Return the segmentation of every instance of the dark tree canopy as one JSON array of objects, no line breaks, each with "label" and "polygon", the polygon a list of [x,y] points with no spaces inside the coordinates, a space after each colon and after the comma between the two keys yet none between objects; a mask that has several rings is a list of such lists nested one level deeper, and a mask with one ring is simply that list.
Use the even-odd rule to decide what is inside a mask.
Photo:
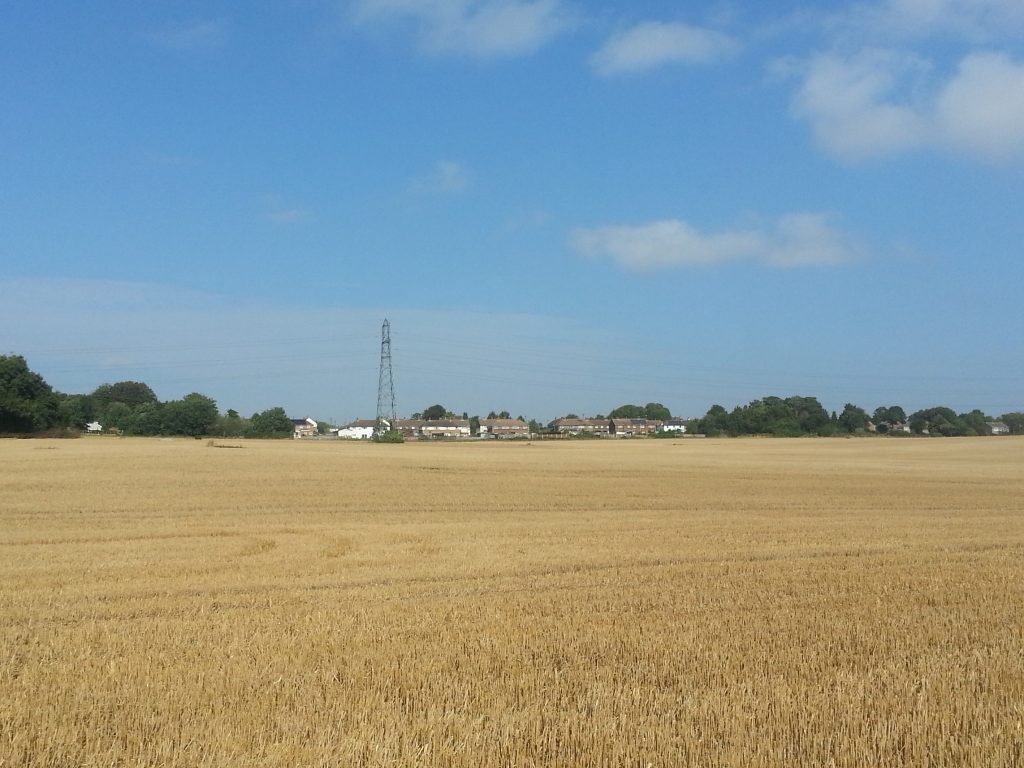
[{"label": "dark tree canopy", "polygon": [[650,402],[643,406],[632,404],[625,404],[618,407],[613,410],[608,414],[608,418],[618,418],[658,420],[663,421],[671,418],[671,413],[669,409],[661,403]]},{"label": "dark tree canopy", "polygon": [[614,409],[608,414],[608,418],[615,419],[630,419],[645,418],[645,411],[642,405],[624,404]]},{"label": "dark tree canopy", "polygon": [[876,424],[893,424],[906,422],[907,418],[904,409],[899,406],[881,406],[876,408],[873,415],[873,419]]},{"label": "dark tree canopy", "polygon": [[747,434],[761,434],[781,436],[794,436],[808,434],[829,434],[835,429],[828,414],[815,397],[793,396],[785,399],[771,396],[750,402],[747,406],[738,406],[728,413],[721,405],[714,405],[699,423],[699,429],[703,434],[715,435],[724,433],[736,435]]},{"label": "dark tree canopy", "polygon": [[216,426],[219,415],[215,401],[208,397],[198,393],[190,393],[181,400],[165,402],[162,409],[162,431],[166,434],[196,436],[212,434]]},{"label": "dark tree canopy", "polygon": [[850,403],[846,403],[842,412],[838,417],[837,424],[847,432],[852,433],[863,432],[867,430],[869,418],[865,410],[862,408]]},{"label": "dark tree canopy", "polygon": [[1009,429],[1011,434],[1018,435],[1024,434],[1024,412],[1011,412],[1002,415],[999,420],[1006,424]]},{"label": "dark tree canopy", "polygon": [[448,412],[446,408],[439,404],[435,404],[424,410],[421,417],[425,420],[439,420],[444,418]]},{"label": "dark tree canopy", "polygon": [[91,395],[93,402],[102,407],[114,402],[119,402],[134,408],[140,405],[158,402],[158,398],[152,389],[144,383],[133,381],[124,381],[111,384],[104,384],[98,387]]},{"label": "dark tree canopy", "polygon": [[59,423],[60,414],[58,398],[42,376],[30,370],[23,356],[0,356],[0,433],[28,433],[47,429]]},{"label": "dark tree canopy", "polygon": [[940,434],[946,436],[959,436],[967,434],[967,428],[953,410],[947,407],[938,406],[920,410],[910,415],[909,420],[910,426],[913,432],[918,433]]},{"label": "dark tree canopy", "polygon": [[253,437],[288,437],[292,435],[294,426],[283,408],[275,407],[262,412],[254,413],[249,422],[249,428],[245,435]]},{"label": "dark tree canopy", "polygon": [[664,421],[670,419],[672,416],[670,411],[667,407],[660,403],[650,402],[645,405],[644,410],[644,415],[647,419]]}]

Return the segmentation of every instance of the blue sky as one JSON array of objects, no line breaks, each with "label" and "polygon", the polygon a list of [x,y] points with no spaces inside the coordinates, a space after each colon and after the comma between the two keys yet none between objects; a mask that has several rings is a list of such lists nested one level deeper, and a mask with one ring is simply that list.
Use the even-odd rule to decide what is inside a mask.
[{"label": "blue sky", "polygon": [[255,4],[203,2],[8,3],[0,32],[0,352],[20,354],[62,392],[90,391],[104,381],[143,380],[167,400],[196,389],[245,414],[282,404],[291,414],[343,420],[374,415],[381,321],[391,318],[398,410],[408,415],[438,401],[459,412],[502,410],[537,418],[605,412],[624,402],[660,401],[685,417],[770,394],[818,395],[827,408],[946,405],[996,414],[1024,408],[1024,265],[1024,5],[1017,0],[868,0],[864,2],[574,2],[570,0],[296,0]]}]

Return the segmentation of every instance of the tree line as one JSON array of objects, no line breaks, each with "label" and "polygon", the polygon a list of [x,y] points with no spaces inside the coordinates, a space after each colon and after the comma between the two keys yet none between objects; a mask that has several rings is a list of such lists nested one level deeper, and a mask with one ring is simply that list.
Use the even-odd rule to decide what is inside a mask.
[{"label": "tree line", "polygon": [[[101,385],[89,394],[67,394],[53,390],[40,374],[30,370],[23,356],[0,354],[0,434],[25,434],[82,430],[88,422],[99,422],[107,430],[129,435],[170,435],[244,437],[290,437],[294,428],[284,409],[278,406],[245,418],[232,408],[222,415],[213,399],[195,391],[178,400],[160,401],[149,385],[131,380]],[[996,418],[977,410],[958,414],[948,407],[936,406],[908,414],[898,405],[879,406],[871,413],[848,402],[840,413],[828,412],[815,397],[795,396],[784,398],[769,396],[729,410],[714,404],[703,417],[689,423],[690,431],[710,435],[834,436],[865,433],[871,431],[904,434],[904,425],[910,433],[950,436],[990,435],[989,422],[1002,421],[1013,434],[1024,434],[1024,412],[1005,413]],[[671,411],[660,402],[643,405],[625,404],[595,418],[643,418],[661,420],[671,418]],[[455,417],[451,411],[437,403],[412,417],[435,419]],[[533,433],[544,432],[543,426],[531,418],[528,426]],[[508,411],[491,412],[485,418],[511,418]],[[478,430],[480,417],[469,417],[474,432]],[[321,432],[330,426],[321,421]]]},{"label": "tree line", "polygon": [[706,414],[693,425],[697,432],[708,435],[834,436],[874,432],[897,434],[923,434],[949,436],[978,436],[991,434],[990,422],[1000,421],[1006,424],[1012,434],[1024,434],[1024,412],[1007,413],[995,418],[977,410],[958,414],[948,407],[937,406],[920,410],[907,415],[902,407],[895,405],[878,407],[870,414],[862,407],[848,402],[840,413],[828,412],[815,397],[794,396],[785,398],[769,396],[728,411],[721,405],[713,405]]},{"label": "tree line", "polygon": [[0,434],[17,434],[78,432],[91,422],[99,422],[105,431],[144,436],[166,435],[207,436],[290,437],[294,426],[282,407],[278,407],[244,418],[232,409],[221,415],[214,399],[194,391],[179,400],[160,401],[148,384],[132,380],[101,385],[89,394],[68,394],[53,390],[43,377],[29,368],[24,358],[16,355],[0,356]]}]

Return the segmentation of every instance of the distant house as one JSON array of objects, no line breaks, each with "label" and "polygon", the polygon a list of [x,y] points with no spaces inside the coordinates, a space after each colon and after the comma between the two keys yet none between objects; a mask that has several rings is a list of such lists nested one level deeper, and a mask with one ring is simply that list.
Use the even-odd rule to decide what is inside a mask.
[{"label": "distant house", "polygon": [[336,431],[337,437],[343,439],[371,439],[376,429],[376,420],[355,420],[349,424],[339,428]]},{"label": "distant house", "polygon": [[417,438],[422,436],[421,430],[423,425],[428,422],[418,419],[395,419],[394,429],[401,432],[405,438]]},{"label": "distant house", "polygon": [[660,433],[676,433],[683,434],[688,430],[684,420],[680,418],[671,418],[666,420],[656,428],[656,431]]},{"label": "distant house", "polygon": [[318,434],[318,425],[316,421],[308,417],[301,419],[292,419],[293,427],[293,437],[297,439],[315,436]]},{"label": "distant house", "polygon": [[657,420],[651,420],[644,418],[637,418],[629,419],[618,418],[610,420],[610,424],[609,431],[612,436],[621,437],[627,437],[646,436],[656,431],[664,422]]},{"label": "distant house", "polygon": [[1011,431],[1008,425],[1001,421],[991,421],[986,423],[989,428],[992,435],[1009,435]]},{"label": "distant house", "polygon": [[97,421],[93,421],[85,425],[85,429],[87,433],[92,434],[97,434],[102,433],[103,429],[102,425]]},{"label": "distant house", "polygon": [[608,436],[610,428],[608,419],[587,419],[563,417],[554,420],[548,425],[551,430],[563,435],[583,435]]},{"label": "distant house", "polygon": [[420,426],[419,433],[422,437],[434,439],[449,438],[469,437],[471,433],[469,419],[442,419],[423,421]]},{"label": "distant house", "polygon": [[520,419],[496,419],[480,419],[479,433],[481,437],[494,438],[504,438],[529,437],[530,433],[528,424]]}]

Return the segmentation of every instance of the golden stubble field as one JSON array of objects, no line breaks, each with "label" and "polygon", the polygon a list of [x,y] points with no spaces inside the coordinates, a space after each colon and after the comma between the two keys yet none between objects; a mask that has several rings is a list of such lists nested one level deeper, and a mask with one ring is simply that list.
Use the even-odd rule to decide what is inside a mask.
[{"label": "golden stubble field", "polygon": [[85,438],[65,441],[0,440],[0,766],[1019,766],[1024,764],[1024,439],[703,440],[381,446],[339,443]]}]

